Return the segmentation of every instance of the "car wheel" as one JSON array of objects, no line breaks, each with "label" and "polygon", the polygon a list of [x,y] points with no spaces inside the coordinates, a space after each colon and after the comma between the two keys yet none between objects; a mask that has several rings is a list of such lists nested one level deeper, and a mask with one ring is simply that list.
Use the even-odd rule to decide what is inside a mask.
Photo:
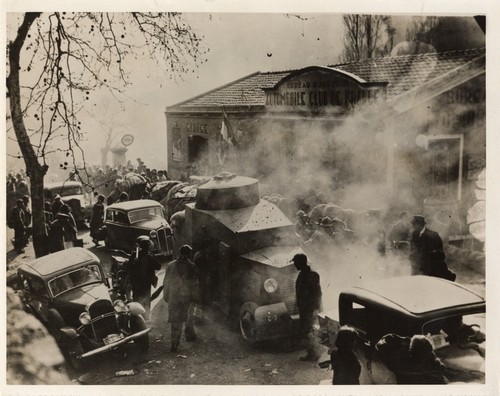
[{"label": "car wheel", "polygon": [[254,345],[258,342],[257,335],[257,328],[255,320],[255,312],[258,307],[256,303],[251,302],[247,302],[242,305],[240,311],[239,320],[240,326],[240,330],[243,337],[249,344]]},{"label": "car wheel", "polygon": [[[141,316],[132,316],[130,319],[130,328],[133,334],[143,330],[147,329],[147,326],[143,317]],[[134,340],[134,343],[139,347],[141,351],[146,352],[149,348],[149,334],[145,334],[145,335],[141,337]]]},{"label": "car wheel", "polygon": [[72,345],[72,348],[73,354],[71,354],[67,351],[66,351],[62,354],[64,355],[66,360],[73,369],[77,371],[83,370],[85,367],[85,361],[86,360],[77,358],[76,356],[83,354],[83,348],[80,341],[78,340],[74,340],[74,345]]}]

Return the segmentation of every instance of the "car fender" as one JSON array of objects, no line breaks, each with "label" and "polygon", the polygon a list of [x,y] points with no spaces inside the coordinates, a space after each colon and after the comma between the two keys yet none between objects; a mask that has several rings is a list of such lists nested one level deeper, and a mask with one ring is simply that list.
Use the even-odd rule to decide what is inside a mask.
[{"label": "car fender", "polygon": [[64,327],[60,329],[62,341],[65,342],[72,341],[78,338],[79,338],[79,334],[77,330],[75,328],[71,327]]},{"label": "car fender", "polygon": [[61,314],[54,308],[50,308],[52,309],[49,309],[46,315],[46,319],[48,323],[52,326],[57,329],[60,329],[67,326]]}]

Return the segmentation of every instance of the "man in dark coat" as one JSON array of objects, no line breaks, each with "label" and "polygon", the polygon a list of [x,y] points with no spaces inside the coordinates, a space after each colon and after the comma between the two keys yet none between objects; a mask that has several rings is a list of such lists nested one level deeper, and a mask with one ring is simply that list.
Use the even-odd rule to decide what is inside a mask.
[{"label": "man in dark coat", "polygon": [[296,298],[299,314],[302,337],[306,339],[307,344],[306,349],[307,355],[300,358],[300,360],[309,361],[314,361],[318,359],[319,355],[314,341],[314,337],[312,333],[313,325],[318,313],[321,308],[321,302],[322,294],[319,274],[311,270],[311,268],[307,263],[307,256],[303,254],[296,254],[292,259],[296,268],[300,271],[296,281]]},{"label": "man in dark coat", "polygon": [[105,199],[106,199],[104,195],[99,195],[96,204],[93,206],[90,221],[90,235],[95,246],[99,246],[99,241],[101,237],[100,233],[104,223],[104,203]]},{"label": "man in dark coat", "polygon": [[26,223],[24,208],[24,204],[22,199],[18,199],[16,203],[16,207],[11,210],[9,221],[9,227],[13,228],[15,233],[14,236],[14,247],[17,253],[20,254],[25,252],[24,248],[26,239]]},{"label": "man in dark coat", "polygon": [[209,304],[212,298],[213,294],[213,277],[215,276],[214,269],[214,261],[212,256],[210,247],[206,244],[204,248],[194,254],[193,258],[193,262],[195,263],[197,270],[199,282],[199,293],[200,303],[205,305]]},{"label": "man in dark coat", "polygon": [[159,263],[149,250],[151,243],[149,237],[145,236],[137,237],[137,248],[136,255],[131,257],[126,268],[129,274],[129,278],[131,283],[133,300],[139,303],[145,308],[146,312],[144,316],[145,320],[149,320],[151,301],[151,286],[157,286],[157,278],[154,272],[161,268]]},{"label": "man in dark coat", "polygon": [[32,215],[30,207],[30,197],[27,195],[23,195],[21,199],[22,199],[24,207],[23,208],[25,215],[25,224],[26,228],[25,232],[24,245],[27,246],[29,242],[29,238],[31,237],[32,233]]},{"label": "man in dark coat", "polygon": [[64,203],[61,207],[59,214],[65,215],[64,219],[67,220],[67,224],[64,228],[65,233],[64,234],[65,248],[70,248],[76,246],[75,243],[77,240],[77,227],[76,222],[71,212],[71,207]]},{"label": "man in dark coat", "polygon": [[65,248],[65,239],[69,239],[76,235],[76,229],[74,229],[71,220],[67,214],[59,213],[55,216],[55,220],[50,224],[48,233],[49,245],[49,249],[51,253],[66,249]]},{"label": "man in dark coat", "polygon": [[416,275],[420,274],[438,277],[454,281],[457,275],[448,269],[444,259],[445,257],[443,247],[443,243],[438,233],[427,228],[425,218],[420,215],[415,215],[411,222],[413,230],[410,248],[410,261],[412,268],[412,275]]},{"label": "man in dark coat", "polygon": [[168,322],[171,323],[171,352],[177,352],[182,332],[183,323],[186,322],[186,330],[185,328],[186,341],[194,341],[196,337],[193,324],[193,318],[188,318],[188,312],[191,305],[198,301],[198,278],[196,266],[190,259],[192,250],[189,245],[182,245],[179,251],[181,257],[169,263],[166,269],[163,294],[165,300],[168,304]]}]

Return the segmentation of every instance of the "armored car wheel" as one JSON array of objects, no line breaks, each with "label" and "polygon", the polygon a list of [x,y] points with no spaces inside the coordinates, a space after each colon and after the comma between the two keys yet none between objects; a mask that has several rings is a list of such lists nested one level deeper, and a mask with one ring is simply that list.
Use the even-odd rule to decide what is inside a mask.
[{"label": "armored car wheel", "polygon": [[257,328],[255,320],[255,312],[258,307],[257,303],[249,302],[245,302],[240,309],[239,321],[240,325],[240,330],[243,337],[249,344],[254,345],[258,342],[257,335]]},{"label": "armored car wheel", "polygon": [[[141,316],[132,316],[130,319],[130,327],[132,332],[135,333],[147,329],[147,326],[143,317]],[[134,344],[138,346],[142,352],[146,352],[149,348],[149,334],[145,334],[145,335],[141,337],[134,340]]]}]

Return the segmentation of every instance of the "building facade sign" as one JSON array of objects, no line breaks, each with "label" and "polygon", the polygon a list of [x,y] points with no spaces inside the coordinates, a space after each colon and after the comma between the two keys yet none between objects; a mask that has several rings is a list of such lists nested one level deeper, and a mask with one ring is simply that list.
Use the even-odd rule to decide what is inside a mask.
[{"label": "building facade sign", "polygon": [[295,75],[290,78],[284,80],[274,87],[270,89],[264,89],[266,96],[266,106],[274,109],[293,110],[298,110],[302,109],[313,110],[326,107],[330,107],[342,109],[350,109],[359,102],[368,101],[376,101],[385,97],[385,84],[366,84],[336,70],[328,70],[321,69],[317,70],[311,70],[301,73]]}]

